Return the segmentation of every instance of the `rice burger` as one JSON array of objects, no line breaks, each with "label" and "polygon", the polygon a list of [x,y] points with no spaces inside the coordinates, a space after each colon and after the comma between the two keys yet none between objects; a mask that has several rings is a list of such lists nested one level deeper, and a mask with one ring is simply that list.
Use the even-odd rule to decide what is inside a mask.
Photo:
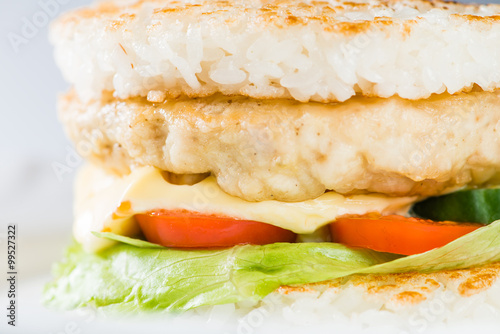
[{"label": "rice burger", "polygon": [[497,280],[500,255],[500,190],[495,188],[500,182],[500,35],[499,6],[468,6],[444,2],[418,1],[190,1],[146,0],[134,2],[104,2],[63,15],[51,28],[58,63],[73,88],[60,99],[59,113],[68,135],[89,162],[79,173],[76,184],[74,242],[56,271],[56,280],[46,287],[46,302],[59,308],[93,307],[125,311],[156,310],[183,311],[203,306],[263,300],[276,293],[288,299],[311,290],[321,296],[353,286],[365,286],[367,291],[382,291],[376,309],[422,302],[441,289],[467,296],[486,290]]}]

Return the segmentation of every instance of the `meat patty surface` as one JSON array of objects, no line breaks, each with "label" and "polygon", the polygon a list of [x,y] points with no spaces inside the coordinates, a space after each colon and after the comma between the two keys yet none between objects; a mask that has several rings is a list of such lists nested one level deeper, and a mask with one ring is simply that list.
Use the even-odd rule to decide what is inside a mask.
[{"label": "meat patty surface", "polygon": [[377,192],[396,196],[409,195],[431,196],[453,188],[467,186],[481,186],[500,183],[500,146],[498,140],[500,129],[500,91],[437,95],[425,100],[412,101],[394,97],[388,99],[357,97],[343,103],[304,103],[288,100],[258,100],[241,97],[213,96],[205,98],[168,100],[162,103],[152,103],[143,98],[119,100],[107,94],[100,100],[83,103],[72,91],[60,99],[59,113],[67,132],[81,154],[115,173],[126,174],[136,166],[151,165],[173,173],[182,174],[213,173],[224,191],[250,201],[260,201],[274,199],[284,201],[299,201],[314,198],[329,190],[341,193]]}]

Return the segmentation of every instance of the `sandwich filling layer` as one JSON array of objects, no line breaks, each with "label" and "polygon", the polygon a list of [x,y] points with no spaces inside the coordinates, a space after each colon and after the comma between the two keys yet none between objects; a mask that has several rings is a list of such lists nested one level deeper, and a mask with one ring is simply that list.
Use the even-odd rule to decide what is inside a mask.
[{"label": "sandwich filling layer", "polygon": [[218,186],[213,177],[208,177],[200,182],[192,185],[176,185],[167,181],[160,170],[153,167],[136,168],[130,175],[121,178],[107,174],[98,167],[88,164],[79,172],[76,188],[74,237],[89,251],[97,251],[114,244],[109,240],[95,237],[91,232],[111,232],[119,235],[134,236],[140,232],[134,215],[159,210],[185,210],[200,213],[218,215],[225,217],[262,222],[283,228],[299,234],[311,234],[340,216],[348,214],[363,214],[371,212],[378,212],[384,214],[405,214],[411,205],[416,201],[418,197],[391,197],[379,194],[346,196],[333,192],[328,192],[315,199],[292,203],[273,200],[260,202],[250,202],[224,193]]}]

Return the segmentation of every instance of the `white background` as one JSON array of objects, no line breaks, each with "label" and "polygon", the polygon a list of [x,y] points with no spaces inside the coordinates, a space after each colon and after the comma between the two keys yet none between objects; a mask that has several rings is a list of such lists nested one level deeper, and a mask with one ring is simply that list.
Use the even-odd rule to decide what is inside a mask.
[{"label": "white background", "polygon": [[[54,63],[47,33],[48,24],[40,24],[27,41],[15,50],[9,41],[11,34],[20,35],[26,20],[33,21],[34,17],[44,11],[40,3],[62,3],[57,7],[50,7],[50,15],[55,17],[63,11],[89,3],[87,0],[0,0],[0,194],[0,269],[5,265],[5,236],[7,224],[18,224],[20,288],[18,319],[20,326],[14,330],[5,327],[5,311],[0,311],[0,332],[29,333],[36,329],[41,333],[57,333],[68,332],[66,326],[72,326],[72,322],[63,316],[44,311],[38,303],[42,281],[49,278],[50,263],[59,258],[64,244],[70,241],[72,193],[71,189],[75,168],[71,166],[71,171],[58,178],[52,167],[54,163],[68,164],[66,160],[72,149],[57,121],[56,108],[56,94],[68,88]],[[0,277],[0,310],[7,304],[4,287],[5,281],[2,270]],[[27,277],[41,277],[38,282],[29,281]],[[79,318],[76,325],[81,326],[85,318]]]},{"label": "white background", "polygon": [[[38,0],[0,0],[0,110],[1,115],[0,128],[0,214],[1,224],[14,223],[20,224],[21,233],[35,232],[40,234],[51,233],[60,228],[69,231],[71,223],[71,188],[73,173],[64,174],[61,183],[52,169],[53,162],[65,162],[67,150],[71,147],[58,123],[55,106],[57,93],[66,90],[68,86],[64,81],[53,60],[52,50],[47,37],[48,24],[44,24],[27,39],[27,43],[18,45],[18,51],[13,48],[9,40],[13,33],[22,36],[22,30],[26,20],[33,22],[33,16],[43,18],[43,10]],[[54,17],[59,15],[62,11],[89,3],[89,0],[42,0],[43,3],[53,2],[58,5],[50,14]],[[57,3],[67,2],[64,6]]]}]

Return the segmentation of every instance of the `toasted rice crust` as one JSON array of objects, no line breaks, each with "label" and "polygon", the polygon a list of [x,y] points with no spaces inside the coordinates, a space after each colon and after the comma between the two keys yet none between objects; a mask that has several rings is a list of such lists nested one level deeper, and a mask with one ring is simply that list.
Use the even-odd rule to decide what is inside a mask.
[{"label": "toasted rice crust", "polygon": [[120,98],[155,96],[154,100],[181,96],[204,97],[217,93],[246,96],[261,99],[290,98],[305,102],[310,101],[329,102],[344,101],[357,94],[378,97],[399,96],[410,99],[426,98],[435,93],[468,91],[474,83],[489,91],[500,87],[500,42],[500,5],[477,6],[419,0],[322,1],[300,0],[175,1],[165,0],[143,0],[134,2],[108,2],[64,14],[52,27],[52,38],[56,51],[56,58],[66,77],[76,88],[82,99],[97,98],[105,90],[114,92]]},{"label": "toasted rice crust", "polygon": [[453,293],[460,297],[469,297],[487,290],[495,284],[500,276],[500,263],[493,263],[473,268],[457,270],[448,270],[430,273],[421,273],[415,272],[396,274],[383,274],[355,275],[330,281],[298,286],[283,286],[274,292],[292,300],[295,294],[309,294],[316,295],[326,293],[338,295],[347,290],[353,290],[362,295],[369,302],[383,302],[383,308],[394,311],[418,304],[428,299],[432,299],[436,291],[445,291]]},{"label": "toasted rice crust", "polygon": [[69,135],[83,156],[118,174],[127,174],[133,166],[151,165],[176,174],[213,173],[222,189],[230,194],[252,201],[275,199],[285,201],[299,201],[314,198],[331,189],[340,193],[375,192],[398,196],[415,194],[425,196],[438,194],[449,188],[471,185],[480,186],[499,183],[500,155],[498,136],[500,129],[500,91],[494,93],[478,92],[465,94],[436,96],[427,100],[411,101],[401,99],[355,98],[343,103],[331,104],[312,103],[304,104],[287,100],[256,100],[240,97],[215,96],[210,98],[173,100],[162,103],[150,103],[144,99],[116,100],[110,96],[99,101],[83,104],[73,92],[60,99],[60,117]]}]

